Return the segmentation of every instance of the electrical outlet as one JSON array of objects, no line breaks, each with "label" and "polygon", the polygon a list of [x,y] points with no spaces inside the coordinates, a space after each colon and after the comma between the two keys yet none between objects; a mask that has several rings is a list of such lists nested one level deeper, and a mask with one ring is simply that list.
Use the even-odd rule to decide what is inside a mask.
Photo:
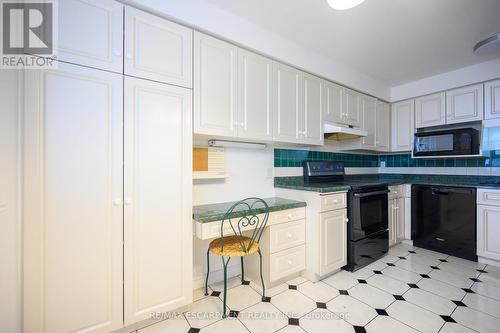
[{"label": "electrical outlet", "polygon": [[387,167],[386,166],[386,161],[381,161],[380,163],[380,167],[383,168]]}]

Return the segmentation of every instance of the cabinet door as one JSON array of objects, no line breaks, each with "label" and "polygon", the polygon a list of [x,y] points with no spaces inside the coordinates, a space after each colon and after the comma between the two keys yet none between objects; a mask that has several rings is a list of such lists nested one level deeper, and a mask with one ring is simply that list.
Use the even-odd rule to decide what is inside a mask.
[{"label": "cabinet door", "polygon": [[452,90],[446,92],[447,124],[459,123],[473,121],[483,120],[483,84],[475,85]]},{"label": "cabinet door", "polygon": [[389,246],[392,246],[396,244],[397,240],[397,232],[396,228],[397,214],[396,209],[397,203],[397,199],[390,199],[388,202],[388,213],[389,241]]},{"label": "cabinet door", "polygon": [[500,207],[479,205],[477,207],[477,255],[483,257],[495,260],[500,260]]},{"label": "cabinet door", "polygon": [[126,325],[150,318],[151,313],[163,313],[191,303],[192,295],[192,279],[191,176],[192,133],[191,126],[191,91],[187,89],[135,78],[125,77],[125,124],[124,189],[125,206],[124,213],[124,312]]},{"label": "cabinet door", "polygon": [[399,243],[405,238],[405,197],[401,197],[397,199],[396,213],[397,217],[396,226],[396,242]]},{"label": "cabinet door", "polygon": [[487,82],[484,87],[485,91],[485,119],[489,119],[500,118],[500,80],[496,80],[498,81]]},{"label": "cabinet door", "polygon": [[323,82],[320,78],[312,76],[308,74],[303,74],[303,110],[302,133],[302,142],[308,144],[322,145],[324,140],[323,132],[324,133],[322,117],[323,111]]},{"label": "cabinet door", "polygon": [[346,209],[341,209],[323,213],[320,213],[320,275],[324,275],[339,269],[347,263],[347,213]]},{"label": "cabinet door", "polygon": [[343,117],[342,108],[342,92],[343,88],[340,86],[330,82],[325,82],[325,95],[324,116],[324,120],[333,122],[338,123],[345,123],[345,117]]},{"label": "cabinet door", "polygon": [[200,134],[215,135],[233,137],[237,137],[237,127],[236,100],[237,92],[236,87],[237,65],[237,47],[233,45],[207,35],[195,31],[194,41],[194,132]]},{"label": "cabinet door", "polygon": [[375,135],[376,141],[376,146],[377,150],[385,152],[389,151],[390,147],[390,107],[388,103],[377,101],[376,112],[376,137]]},{"label": "cabinet door", "polygon": [[131,7],[125,6],[125,59],[124,74],[191,88],[192,86],[192,30],[159,17]]},{"label": "cabinet door", "polygon": [[414,100],[409,100],[392,104],[391,121],[391,151],[395,152],[404,151],[410,151],[413,149],[414,127]]},{"label": "cabinet door", "polygon": [[275,91],[274,96],[275,105],[274,110],[274,128],[273,137],[275,141],[289,142],[294,143],[299,143],[301,139],[300,129],[302,128],[302,99],[301,76],[301,72],[291,67],[279,63],[275,63],[274,68]]},{"label": "cabinet door", "polygon": [[58,36],[55,48],[57,52],[58,60],[74,63],[120,73],[123,72],[123,5],[113,0],[66,0],[58,2]]},{"label": "cabinet door", "polygon": [[443,125],[446,124],[445,92],[421,97],[415,99],[415,127],[418,128]]},{"label": "cabinet door", "polygon": [[238,136],[242,138],[261,140],[272,140],[273,97],[272,70],[273,62],[269,59],[242,49],[238,49],[238,119],[239,123]]},{"label": "cabinet door", "polygon": [[123,97],[122,76],[114,73],[61,63],[56,70],[30,70],[25,72],[24,201],[24,299],[23,318],[24,332],[110,332],[123,326],[123,251],[122,246],[123,224],[122,188],[123,170]]},{"label": "cabinet door", "polygon": [[362,123],[362,113],[360,105],[360,97],[358,92],[345,88],[344,87],[342,97],[342,106],[344,119],[346,124],[357,127],[361,127]]},{"label": "cabinet door", "polygon": [[363,119],[362,128],[368,133],[366,137],[362,138],[362,143],[364,148],[369,149],[374,149],[376,146],[376,121],[377,123],[376,114],[376,107],[377,99],[364,95],[360,97],[360,103],[363,115],[362,118]]}]

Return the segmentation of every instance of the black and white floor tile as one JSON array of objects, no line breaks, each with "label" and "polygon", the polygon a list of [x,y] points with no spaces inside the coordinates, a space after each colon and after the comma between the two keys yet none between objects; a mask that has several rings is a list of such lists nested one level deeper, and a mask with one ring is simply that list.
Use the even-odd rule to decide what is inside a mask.
[{"label": "black and white floor tile", "polygon": [[317,283],[299,277],[265,291],[268,299],[262,301],[259,286],[251,282],[242,284],[238,277],[229,280],[227,302],[229,318],[221,319],[222,301],[222,283],[210,285],[209,297],[201,289],[194,292],[194,302],[187,311],[173,318],[152,325],[138,331],[138,333],[200,333],[219,332],[264,333],[369,332],[410,332],[433,333],[500,332],[500,268],[469,261],[403,244],[392,247],[384,258],[354,273],[341,271]]}]

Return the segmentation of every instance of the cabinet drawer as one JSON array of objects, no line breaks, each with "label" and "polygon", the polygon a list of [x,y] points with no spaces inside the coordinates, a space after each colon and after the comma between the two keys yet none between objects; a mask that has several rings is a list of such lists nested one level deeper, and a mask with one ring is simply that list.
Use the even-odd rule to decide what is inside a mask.
[{"label": "cabinet drawer", "polygon": [[278,225],[274,225],[270,227],[270,252],[273,253],[277,252],[293,247],[301,245],[305,243],[305,220],[300,220],[288,223],[283,223]]},{"label": "cabinet drawer", "polygon": [[280,223],[293,221],[303,219],[305,218],[305,207],[301,207],[303,208],[298,208],[281,211],[271,212],[269,218],[269,224],[276,224]]},{"label": "cabinet drawer", "polygon": [[481,189],[477,189],[477,204],[489,205],[496,206],[500,206],[500,190]]},{"label": "cabinet drawer", "polygon": [[296,247],[276,253],[270,255],[269,263],[270,271],[270,281],[272,282],[288,276],[298,272],[305,269],[305,246],[304,245]]},{"label": "cabinet drawer", "polygon": [[329,195],[321,196],[321,211],[325,211],[338,209],[345,208],[346,206],[346,194],[344,193],[340,193],[338,194],[333,194]]}]

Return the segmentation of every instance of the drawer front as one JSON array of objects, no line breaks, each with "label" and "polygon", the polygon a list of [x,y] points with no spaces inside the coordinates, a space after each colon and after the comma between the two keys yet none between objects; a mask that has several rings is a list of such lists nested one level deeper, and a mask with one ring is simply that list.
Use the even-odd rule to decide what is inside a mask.
[{"label": "drawer front", "polygon": [[329,195],[321,196],[321,211],[326,211],[345,208],[347,199],[345,193],[340,193],[338,194],[333,194]]},{"label": "drawer front", "polygon": [[305,245],[296,247],[279,252],[270,255],[269,265],[270,269],[270,281],[273,282],[305,269]]},{"label": "drawer front", "polygon": [[479,204],[495,206],[500,206],[500,190],[481,189],[477,189],[477,203]]},{"label": "drawer front", "polygon": [[300,207],[302,208],[297,208],[281,211],[271,212],[269,218],[269,224],[276,224],[304,219],[305,219],[305,207]]},{"label": "drawer front", "polygon": [[273,253],[278,252],[283,250],[301,245],[305,243],[305,220],[300,220],[288,223],[283,223],[278,225],[274,225],[270,227],[270,252]]}]

